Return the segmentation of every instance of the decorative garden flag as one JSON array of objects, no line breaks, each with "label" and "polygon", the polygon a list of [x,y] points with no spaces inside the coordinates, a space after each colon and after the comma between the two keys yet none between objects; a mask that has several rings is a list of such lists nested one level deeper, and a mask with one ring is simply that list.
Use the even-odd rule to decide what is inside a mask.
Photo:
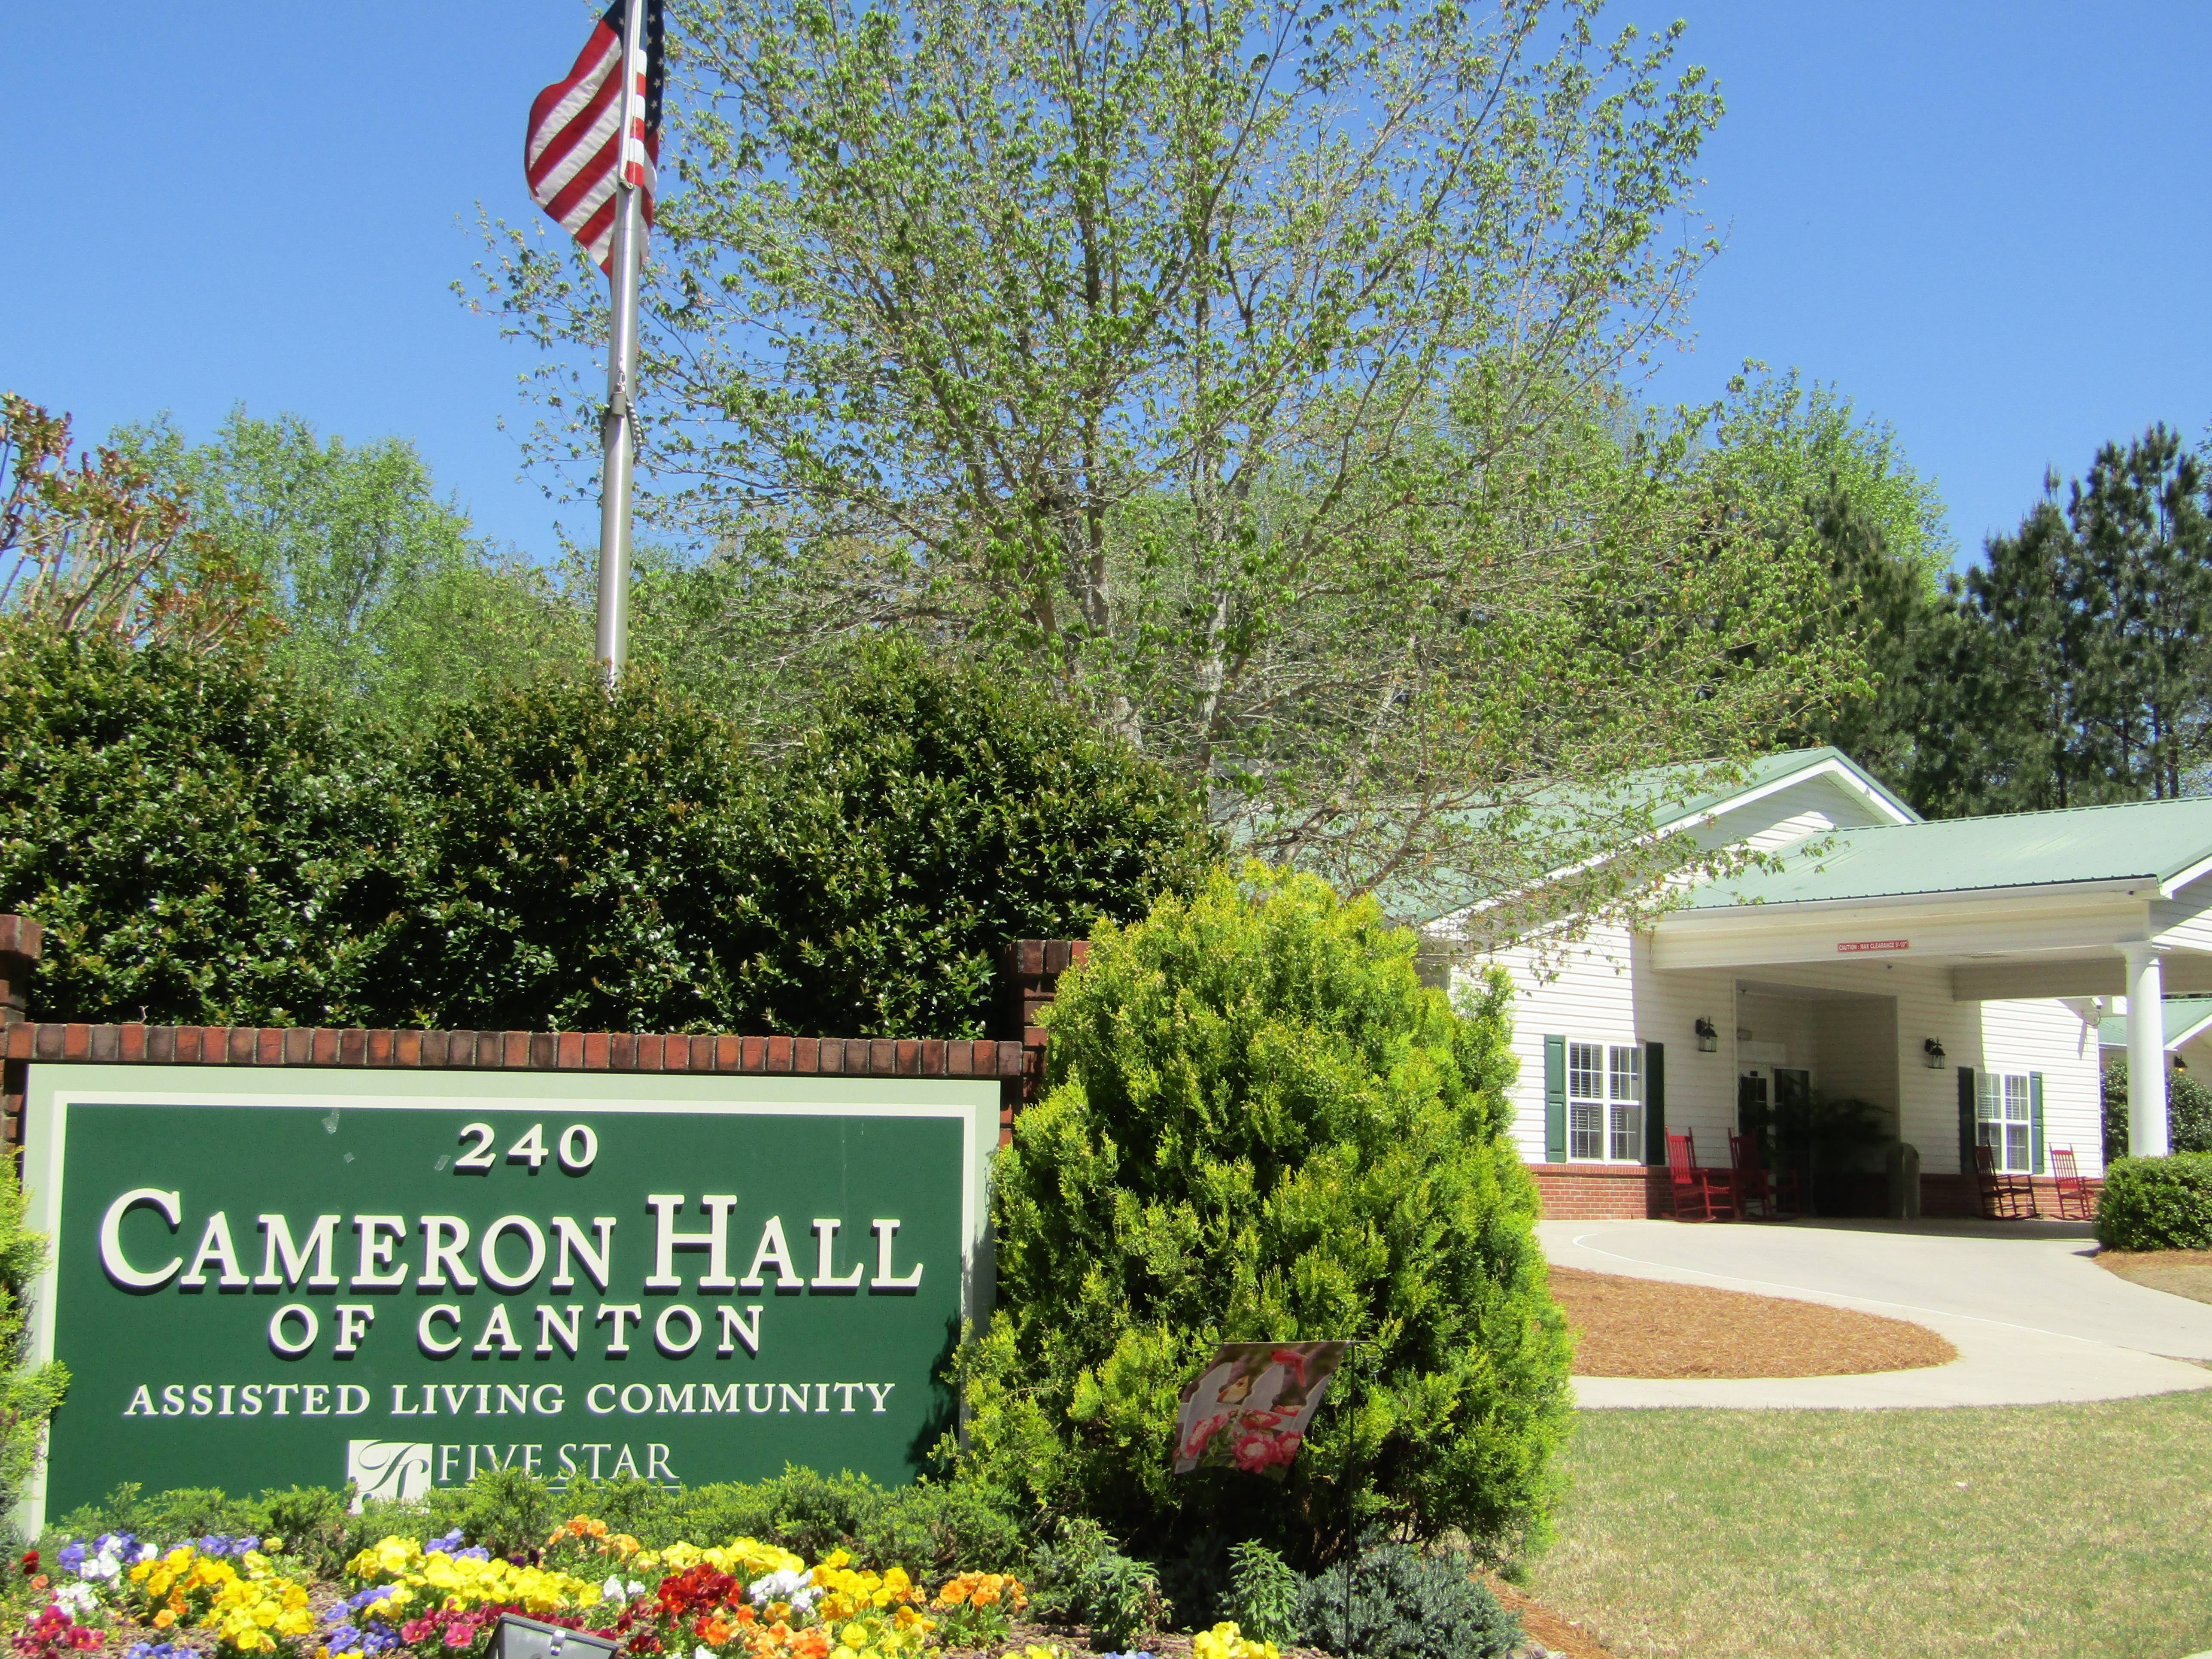
[{"label": "decorative garden flag", "polygon": [[1350,1344],[1334,1340],[1300,1343],[1235,1342],[1221,1344],[1205,1371],[1182,1391],[1175,1474],[1204,1468],[1232,1468],[1282,1480],[1299,1449],[1328,1382],[1341,1364]]}]

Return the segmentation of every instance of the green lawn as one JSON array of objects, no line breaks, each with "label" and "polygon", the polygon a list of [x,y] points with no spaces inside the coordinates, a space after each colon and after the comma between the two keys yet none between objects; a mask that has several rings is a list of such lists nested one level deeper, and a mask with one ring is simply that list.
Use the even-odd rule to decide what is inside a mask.
[{"label": "green lawn", "polygon": [[1966,1659],[1975,1655],[2084,1659],[2175,1659],[2212,1647],[2212,1391],[2083,1406],[1863,1412],[1599,1411],[1581,1413],[1568,1460],[1575,1486],[1559,1511],[1558,1544],[1528,1570],[1530,1593],[1590,1630],[1620,1655],[1756,1659]]}]

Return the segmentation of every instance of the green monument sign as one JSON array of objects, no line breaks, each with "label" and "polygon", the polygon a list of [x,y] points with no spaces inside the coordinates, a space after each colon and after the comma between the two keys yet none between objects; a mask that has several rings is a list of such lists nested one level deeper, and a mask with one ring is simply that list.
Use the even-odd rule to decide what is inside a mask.
[{"label": "green monument sign", "polygon": [[905,1480],[955,1416],[942,1364],[988,1291],[983,1182],[997,1127],[998,1087],[988,1081],[38,1065],[29,1073],[24,1170],[34,1225],[54,1239],[54,1263],[33,1294],[37,1355],[63,1359],[74,1378],[53,1425],[45,1482],[20,1518],[28,1530],[116,1487],[338,1486],[405,1498],[500,1467],[549,1478],[632,1476],[665,1485],[760,1478],[793,1462]]}]

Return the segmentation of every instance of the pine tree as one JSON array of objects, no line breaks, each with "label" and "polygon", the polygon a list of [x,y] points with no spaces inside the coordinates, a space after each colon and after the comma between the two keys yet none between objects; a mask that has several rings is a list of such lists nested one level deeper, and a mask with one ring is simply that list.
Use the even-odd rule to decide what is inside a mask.
[{"label": "pine tree", "polygon": [[2105,444],[2062,503],[2055,474],[2015,534],[1990,538],[1982,565],[1950,581],[1948,599],[1920,653],[1914,770],[1906,791],[1919,809],[1936,815],[2059,808],[2144,798],[2169,798],[2202,787],[2212,742],[2212,483],[2176,434],[2161,424],[2125,445]]}]

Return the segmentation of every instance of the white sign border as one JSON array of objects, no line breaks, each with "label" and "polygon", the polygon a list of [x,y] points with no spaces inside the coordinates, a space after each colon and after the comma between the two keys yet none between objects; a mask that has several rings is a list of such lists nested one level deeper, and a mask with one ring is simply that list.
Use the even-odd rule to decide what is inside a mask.
[{"label": "white sign border", "polygon": [[[1001,1091],[997,1079],[836,1075],[684,1074],[552,1071],[463,1071],[441,1068],[311,1068],[44,1062],[28,1067],[23,1112],[22,1181],[27,1197],[26,1226],[58,1241],[70,1107],[79,1104],[122,1104],[191,1109],[246,1106],[327,1111],[333,1108],[521,1114],[566,1103],[603,1113],[954,1119],[963,1125],[961,1317],[979,1328],[992,1310],[994,1279],[987,1197],[990,1157],[997,1146]],[[49,1262],[33,1281],[28,1310],[33,1364],[52,1360],[58,1262],[50,1246]],[[46,1463],[43,1449],[12,1518],[21,1536],[36,1540],[46,1528]]]}]

